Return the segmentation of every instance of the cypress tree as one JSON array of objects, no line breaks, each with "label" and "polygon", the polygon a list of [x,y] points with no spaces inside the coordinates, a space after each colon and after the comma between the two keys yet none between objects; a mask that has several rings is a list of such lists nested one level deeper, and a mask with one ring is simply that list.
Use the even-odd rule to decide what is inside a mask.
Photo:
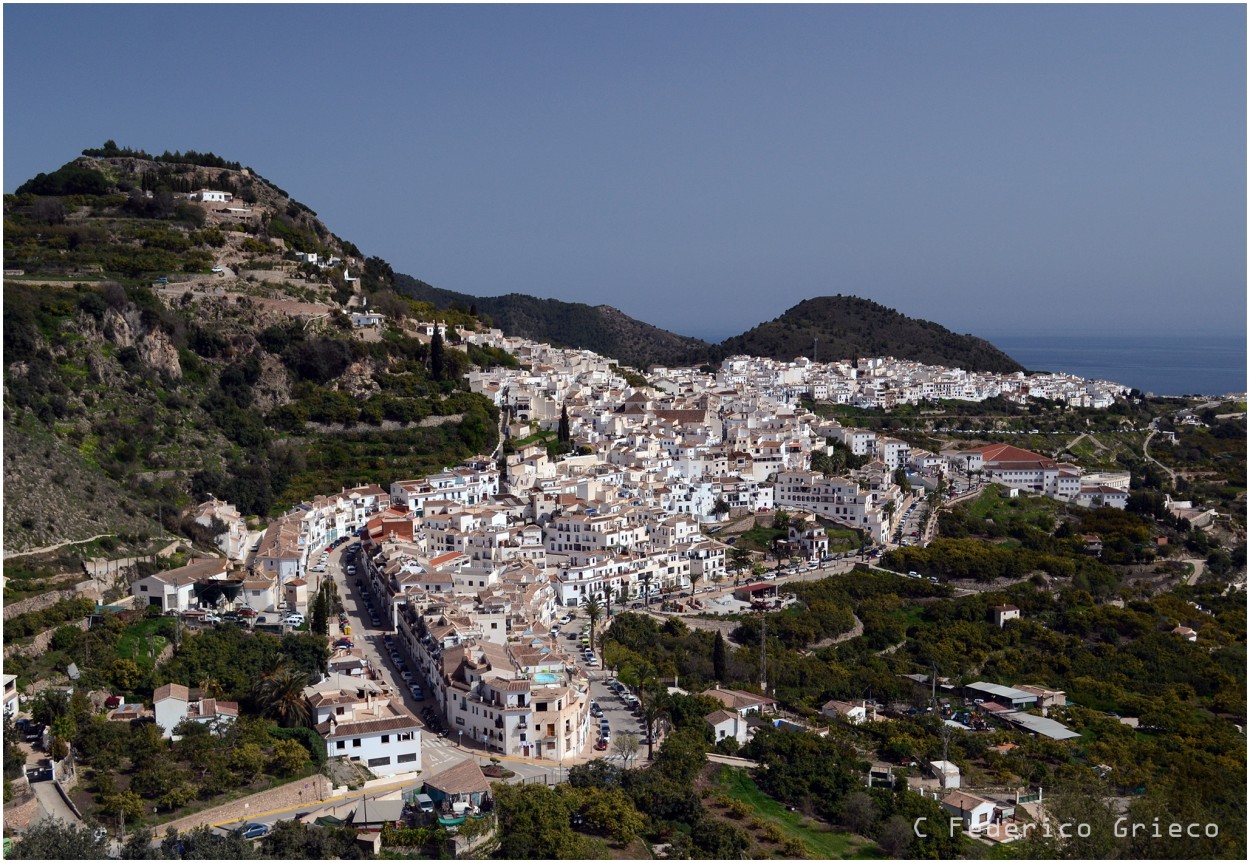
[{"label": "cypress tree", "polygon": [[567,407],[563,406],[559,422],[557,440],[563,443],[571,441],[571,436],[569,419],[567,411]]},{"label": "cypress tree", "polygon": [[715,638],[712,657],[713,667],[713,675],[718,682],[724,682],[726,675],[726,649],[724,640],[722,634],[718,631]]},{"label": "cypress tree", "polygon": [[439,382],[443,379],[444,367],[444,344],[443,337],[440,330],[436,328],[430,345],[431,376],[435,382]]}]

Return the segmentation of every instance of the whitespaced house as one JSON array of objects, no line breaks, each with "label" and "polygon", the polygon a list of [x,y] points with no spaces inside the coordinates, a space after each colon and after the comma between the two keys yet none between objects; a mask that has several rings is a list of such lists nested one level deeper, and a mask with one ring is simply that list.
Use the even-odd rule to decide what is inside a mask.
[{"label": "whitespaced house", "polygon": [[733,738],[741,745],[745,745],[749,740],[747,719],[736,712],[722,709],[707,715],[704,720],[711,726],[714,738],[717,742],[727,738]]},{"label": "whitespaced house", "polygon": [[1001,629],[1007,621],[1021,618],[1021,613],[1018,607],[1010,604],[993,606],[991,610],[993,623]]},{"label": "whitespaced house", "polygon": [[189,196],[190,199],[200,201],[206,203],[228,203],[233,201],[233,194],[229,192],[217,190],[202,189],[194,192]]},{"label": "whitespaced house", "polygon": [[930,770],[938,780],[940,788],[948,790],[960,788],[961,780],[960,769],[954,763],[943,760],[929,762]]},{"label": "whitespaced house", "polygon": [[136,580],[131,586],[131,593],[136,598],[138,606],[153,605],[164,611],[185,612],[195,605],[194,586],[197,581],[213,579],[224,580],[230,564],[228,560],[221,558],[191,560],[186,566],[158,573]]},{"label": "whitespaced house", "polygon": [[993,801],[975,794],[956,789],[941,800],[942,807],[949,813],[963,822],[963,829],[968,832],[982,832],[995,822],[996,814],[996,805]]},{"label": "whitespaced house", "polygon": [[837,700],[830,700],[822,706],[821,713],[831,718],[842,718],[854,724],[864,723],[868,718],[868,709],[865,703],[856,703]]},{"label": "whitespaced house", "polygon": [[168,739],[177,739],[172,731],[184,720],[196,721],[211,726],[217,722],[228,723],[238,719],[238,702],[221,701],[211,698],[192,698],[190,688],[179,684],[169,683],[157,688],[153,698],[156,724],[162,729],[162,735]]},{"label": "whitespaced house", "polygon": [[374,682],[356,677],[337,675],[303,690],[310,707],[315,730],[324,738],[328,758],[343,757],[366,765],[375,775],[384,776],[421,769],[420,723],[401,703],[382,691]]},{"label": "whitespaced house", "polygon": [[19,699],[19,694],[16,684],[17,676],[10,674],[3,674],[3,711],[5,716],[12,716],[17,710]]}]

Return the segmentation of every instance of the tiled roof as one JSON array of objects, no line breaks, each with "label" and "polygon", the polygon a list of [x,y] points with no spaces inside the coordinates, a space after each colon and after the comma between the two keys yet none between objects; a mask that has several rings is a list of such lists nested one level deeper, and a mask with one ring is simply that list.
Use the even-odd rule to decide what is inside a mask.
[{"label": "tiled roof", "polygon": [[157,703],[170,698],[175,698],[185,702],[190,700],[190,692],[189,688],[183,685],[175,683],[167,683],[159,688],[154,692],[153,701]]}]

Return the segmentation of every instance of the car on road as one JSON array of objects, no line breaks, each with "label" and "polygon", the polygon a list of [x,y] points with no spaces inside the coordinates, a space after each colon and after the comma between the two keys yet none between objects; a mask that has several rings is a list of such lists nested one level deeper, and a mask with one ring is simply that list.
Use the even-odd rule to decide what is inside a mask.
[{"label": "car on road", "polygon": [[305,621],[304,615],[297,613],[283,618],[283,623],[290,626],[297,627],[303,625]]},{"label": "car on road", "polygon": [[596,702],[592,702],[590,712],[592,717],[599,718],[604,715],[602,709]]},{"label": "car on road", "polygon": [[410,691],[414,699],[415,700],[420,701],[424,700],[424,696],[422,688],[417,683],[412,683],[410,686]]},{"label": "car on road", "polygon": [[238,615],[243,618],[250,618],[254,617],[258,614],[254,609],[245,606],[237,610]]},{"label": "car on road", "polygon": [[253,822],[245,825],[239,829],[239,834],[241,838],[249,840],[262,838],[270,832],[270,825]]},{"label": "car on road", "polygon": [[354,643],[350,639],[344,638],[334,642],[334,647],[338,649],[345,649],[349,650],[354,647]]},{"label": "car on road", "polygon": [[356,568],[354,564],[349,564],[346,571],[348,575],[354,575],[356,572]]},{"label": "car on road", "polygon": [[400,672],[401,679],[403,679],[405,683],[412,683],[414,679],[414,676],[412,671],[406,669]]},{"label": "car on road", "polygon": [[608,746],[608,740],[601,738],[595,742],[594,749],[597,751],[603,751],[607,750]]},{"label": "car on road", "polygon": [[256,624],[268,624],[268,618],[263,615],[257,617],[255,621]]},{"label": "car on road", "polygon": [[593,667],[598,666],[599,662],[598,658],[592,655],[586,659],[586,665]]},{"label": "car on road", "polygon": [[213,613],[206,613],[201,619],[203,623],[209,624],[213,624],[222,622],[222,618]]}]

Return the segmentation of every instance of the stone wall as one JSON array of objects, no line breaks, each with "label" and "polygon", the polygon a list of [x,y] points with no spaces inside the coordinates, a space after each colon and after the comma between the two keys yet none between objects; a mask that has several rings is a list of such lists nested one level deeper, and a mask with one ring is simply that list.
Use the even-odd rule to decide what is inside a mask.
[{"label": "stone wall", "polygon": [[[3,652],[5,657],[17,655],[35,656],[46,652],[55,632],[61,626],[58,626],[40,633],[34,637],[33,641],[28,643],[13,644],[5,647]],[[81,630],[86,631],[89,627],[89,618],[83,618],[78,621],[61,624],[76,627]]]},{"label": "stone wall", "polygon": [[4,604],[3,613],[3,619],[8,620],[19,614],[45,609],[64,599],[74,599],[78,594],[75,589],[65,589],[50,592],[31,597],[17,602]]}]

